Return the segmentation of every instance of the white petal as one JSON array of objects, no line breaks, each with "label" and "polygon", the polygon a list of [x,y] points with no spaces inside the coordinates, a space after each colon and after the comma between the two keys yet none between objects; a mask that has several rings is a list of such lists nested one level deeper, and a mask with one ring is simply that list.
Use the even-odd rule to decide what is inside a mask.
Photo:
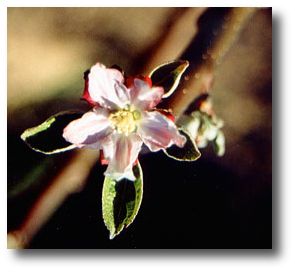
[{"label": "white petal", "polygon": [[112,109],[123,108],[129,100],[129,93],[128,89],[124,86],[123,81],[124,83],[124,78],[121,72],[117,69],[107,68],[103,65],[98,63],[92,67],[88,76],[89,81],[88,89],[90,97],[92,100],[100,104],[101,106]]},{"label": "white petal", "polygon": [[150,87],[149,84],[142,80],[136,78],[135,80],[134,78],[134,85],[132,86],[130,91],[132,103],[140,109],[145,110],[149,110],[153,108],[160,102],[162,97],[164,93],[164,89],[161,87]]},{"label": "white petal", "polygon": [[113,130],[110,125],[110,121],[108,119],[108,111],[104,109],[100,108],[100,109],[96,108],[86,113],[80,118],[71,122],[64,128],[63,135],[66,141],[74,144],[79,147],[87,146],[91,148],[99,148],[102,142]]},{"label": "white petal", "polygon": [[130,102],[130,98],[129,91],[126,86],[123,83],[117,82],[116,81],[115,88],[116,95],[118,99],[121,104],[125,105]]},{"label": "white petal", "polygon": [[186,138],[179,133],[177,127],[172,121],[162,114],[156,111],[151,112],[146,112],[143,114],[143,118],[138,129],[138,132],[142,139],[144,143],[148,146],[151,151],[156,151],[167,148],[174,144],[181,147],[185,144]]},{"label": "white petal", "polygon": [[135,178],[132,169],[133,165],[137,158],[142,145],[142,141],[139,136],[135,134],[131,134],[128,136],[121,134],[113,134],[109,139],[109,141],[102,146],[106,159],[110,161],[107,169],[105,175],[110,177],[116,180],[120,180],[124,178],[131,180],[135,180]]}]

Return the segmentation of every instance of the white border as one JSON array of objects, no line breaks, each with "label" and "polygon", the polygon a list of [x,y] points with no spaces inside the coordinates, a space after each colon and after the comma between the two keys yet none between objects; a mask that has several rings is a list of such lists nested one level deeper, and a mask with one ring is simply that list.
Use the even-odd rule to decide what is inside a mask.
[{"label": "white border", "polygon": [[[105,2],[84,0],[80,1],[75,0],[67,1],[58,0],[48,1],[2,1],[0,3],[1,38],[0,45],[1,63],[0,61],[1,76],[0,80],[1,88],[0,96],[1,118],[2,124],[1,128],[2,152],[3,156],[2,160],[1,201],[0,207],[1,223],[1,248],[0,261],[1,271],[37,272],[42,271],[98,271],[102,269],[109,271],[157,271],[161,270],[168,271],[224,271],[229,272],[270,271],[294,271],[295,257],[295,222],[294,218],[295,212],[295,187],[294,168],[295,136],[294,129],[295,105],[294,66],[295,60],[294,9],[291,5],[292,1],[205,1],[168,1],[152,3],[148,1],[141,3],[134,1],[124,1],[123,5],[111,0]],[[44,254],[38,255],[33,252],[25,254],[17,254],[13,251],[6,249],[6,213],[7,208],[6,197],[6,162],[6,110],[7,71],[7,40],[5,39],[7,26],[6,15],[6,6],[12,6],[97,6],[107,6],[246,6],[273,6],[273,13],[279,20],[281,35],[279,58],[282,62],[283,66],[276,62],[281,68],[280,75],[273,78],[280,79],[280,85],[278,90],[272,90],[281,94],[273,97],[280,97],[280,102],[273,101],[274,104],[279,103],[277,113],[280,117],[275,117],[279,125],[276,129],[281,130],[273,134],[279,136],[280,143],[275,138],[273,143],[278,145],[279,154],[275,154],[279,165],[273,168],[280,172],[273,177],[279,177],[277,181],[280,193],[277,197],[279,202],[278,218],[279,234],[279,248],[277,253],[264,255],[252,253],[226,254],[222,251],[212,254],[205,254],[195,250],[187,256],[179,250],[179,255],[171,250],[171,257],[168,252],[155,258],[157,253],[151,250],[152,255],[139,255],[129,251],[120,257],[120,252],[115,252],[113,259],[111,251],[106,255],[99,252],[95,254],[62,254],[53,256]]]}]

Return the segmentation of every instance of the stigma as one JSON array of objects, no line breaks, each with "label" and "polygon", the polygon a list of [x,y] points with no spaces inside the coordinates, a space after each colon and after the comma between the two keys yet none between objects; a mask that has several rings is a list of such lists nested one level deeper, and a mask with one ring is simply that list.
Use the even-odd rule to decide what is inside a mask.
[{"label": "stigma", "polygon": [[113,127],[115,128],[117,132],[121,134],[125,134],[127,136],[137,130],[137,124],[138,122],[141,118],[141,114],[138,110],[122,109],[110,114],[109,119],[110,120]]}]

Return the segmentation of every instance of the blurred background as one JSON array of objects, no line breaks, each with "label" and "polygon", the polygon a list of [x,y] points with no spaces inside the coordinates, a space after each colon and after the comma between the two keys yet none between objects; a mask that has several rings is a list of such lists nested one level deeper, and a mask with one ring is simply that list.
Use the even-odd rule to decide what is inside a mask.
[{"label": "blurred background", "polygon": [[[238,38],[216,68],[214,74],[214,82],[211,92],[215,111],[224,121],[225,125],[223,130],[226,138],[226,154],[222,157],[216,157],[211,146],[201,150],[202,156],[198,161],[190,163],[178,162],[168,158],[160,152],[143,155],[140,159],[144,174],[144,192],[142,206],[134,223],[113,240],[108,240],[108,232],[103,223],[101,212],[101,194],[104,168],[97,164],[93,166],[84,189],[68,197],[29,244],[28,248],[271,248],[272,244],[272,18],[271,9],[258,9],[245,25]],[[8,154],[8,231],[18,229],[35,201],[70,160],[75,151],[49,156],[31,151],[18,137],[25,129],[36,125],[59,111],[74,109],[88,110],[88,106],[80,99],[84,85],[83,72],[99,61],[108,66],[116,64],[124,68],[127,74],[145,73],[161,63],[180,57],[199,30],[197,24],[198,18],[207,12],[207,8],[8,8]],[[217,13],[223,9],[214,9]]]}]

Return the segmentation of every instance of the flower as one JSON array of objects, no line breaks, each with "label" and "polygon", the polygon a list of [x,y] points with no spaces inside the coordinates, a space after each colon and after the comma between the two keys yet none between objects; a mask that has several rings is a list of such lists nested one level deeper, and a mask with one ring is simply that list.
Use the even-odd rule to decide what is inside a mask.
[{"label": "flower", "polygon": [[152,151],[155,152],[169,147],[174,144],[181,147],[185,144],[186,138],[180,134],[174,122],[161,111],[157,111],[155,107],[161,100],[165,90],[159,86],[153,86],[149,77],[139,77],[129,78],[125,80],[123,75],[119,70],[112,68],[107,68],[103,65],[97,62],[90,70],[85,79],[85,87],[83,97],[94,107],[80,118],[73,121],[64,128],[63,135],[64,139],[78,147],[95,148],[103,151],[104,160],[108,161],[108,165],[105,175],[117,180],[125,178],[135,180],[132,168],[136,162],[143,143]]}]

